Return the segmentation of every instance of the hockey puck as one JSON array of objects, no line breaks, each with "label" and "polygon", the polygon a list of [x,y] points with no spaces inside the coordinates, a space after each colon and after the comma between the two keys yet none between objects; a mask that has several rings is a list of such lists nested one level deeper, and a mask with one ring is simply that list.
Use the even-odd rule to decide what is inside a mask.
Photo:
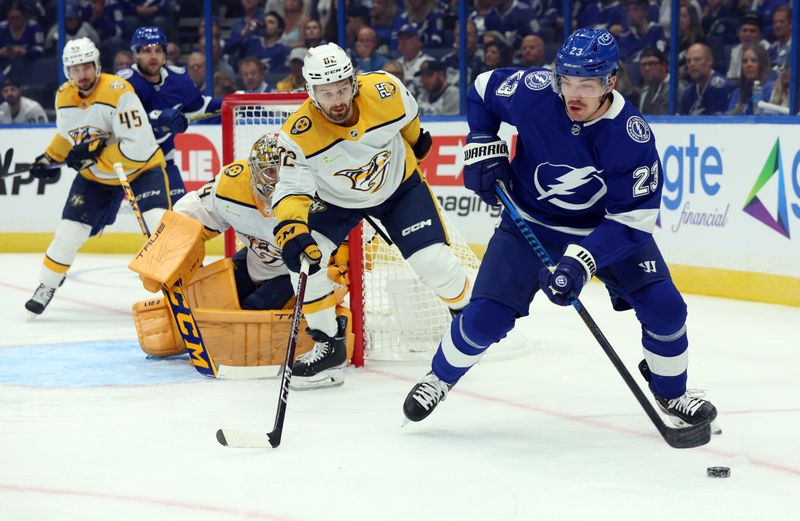
[{"label": "hockey puck", "polygon": [[713,467],[707,467],[707,476],[709,477],[722,478],[726,478],[730,476],[730,467],[715,466]]}]

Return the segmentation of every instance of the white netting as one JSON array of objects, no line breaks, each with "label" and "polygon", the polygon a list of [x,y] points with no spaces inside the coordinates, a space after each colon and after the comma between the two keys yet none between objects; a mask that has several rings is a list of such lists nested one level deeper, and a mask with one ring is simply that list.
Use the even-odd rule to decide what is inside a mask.
[{"label": "white netting", "polygon": [[257,105],[238,105],[233,107],[233,144],[234,160],[246,159],[249,155],[252,146],[258,138],[267,133],[278,133],[285,119],[297,109],[298,105]]},{"label": "white netting", "polygon": [[[451,322],[451,317],[447,305],[416,275],[395,246],[390,246],[369,224],[365,223],[362,239],[364,251],[364,313],[366,346],[365,357],[374,360],[395,360],[430,359]],[[480,262],[444,213],[440,212],[447,228],[453,250],[473,282]]]}]

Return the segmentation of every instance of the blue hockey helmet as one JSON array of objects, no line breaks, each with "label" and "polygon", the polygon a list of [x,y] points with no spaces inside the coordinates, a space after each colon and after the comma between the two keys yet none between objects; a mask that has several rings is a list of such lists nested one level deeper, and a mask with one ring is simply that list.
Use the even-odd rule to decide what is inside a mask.
[{"label": "blue hockey helmet", "polygon": [[555,63],[556,73],[560,75],[586,77],[608,77],[617,70],[620,57],[618,47],[614,36],[606,30],[600,29],[581,28],[571,34],[556,54]]},{"label": "blue hockey helmet", "polygon": [[161,45],[165,52],[167,47],[167,39],[163,32],[158,27],[152,26],[145,26],[137,29],[132,36],[130,44],[132,52],[136,53],[142,47],[150,45]]}]

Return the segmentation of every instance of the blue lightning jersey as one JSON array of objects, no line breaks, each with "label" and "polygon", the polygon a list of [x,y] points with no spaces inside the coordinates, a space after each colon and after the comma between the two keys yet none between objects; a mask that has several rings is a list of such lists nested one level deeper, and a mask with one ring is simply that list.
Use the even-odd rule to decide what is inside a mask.
[{"label": "blue lightning jersey", "polygon": [[146,112],[150,115],[155,137],[167,160],[172,160],[174,153],[174,137],[172,133],[161,129],[156,123],[157,115],[152,112],[169,108],[178,109],[187,116],[208,112],[213,112],[219,109],[221,105],[221,100],[206,97],[199,91],[183,68],[169,65],[161,68],[161,81],[157,84],[151,83],[142,76],[135,65],[130,68],[121,70],[116,75],[125,79],[131,84],[142,103]]},{"label": "blue lightning jersey", "polygon": [[552,90],[553,72],[546,69],[532,67],[527,70],[508,68],[485,72],[479,76],[468,92],[467,117],[471,131],[497,132],[502,121],[515,126],[518,133],[516,152],[511,164],[513,173],[511,196],[542,241],[559,244],[576,243],[591,251],[599,268],[630,255],[651,237],[658,213],[663,182],[662,169],[651,130],[635,107],[614,90],[611,106],[601,118],[585,123],[574,122],[568,117],[561,97]]}]

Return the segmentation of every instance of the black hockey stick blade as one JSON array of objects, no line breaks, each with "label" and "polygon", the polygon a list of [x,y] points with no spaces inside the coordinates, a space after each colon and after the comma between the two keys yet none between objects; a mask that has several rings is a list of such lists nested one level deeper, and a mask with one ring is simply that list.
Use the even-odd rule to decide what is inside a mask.
[{"label": "black hockey stick blade", "polygon": [[668,427],[662,423],[663,429],[659,429],[664,440],[673,448],[692,448],[701,446],[709,443],[711,436],[710,421],[684,428],[674,428]]}]

